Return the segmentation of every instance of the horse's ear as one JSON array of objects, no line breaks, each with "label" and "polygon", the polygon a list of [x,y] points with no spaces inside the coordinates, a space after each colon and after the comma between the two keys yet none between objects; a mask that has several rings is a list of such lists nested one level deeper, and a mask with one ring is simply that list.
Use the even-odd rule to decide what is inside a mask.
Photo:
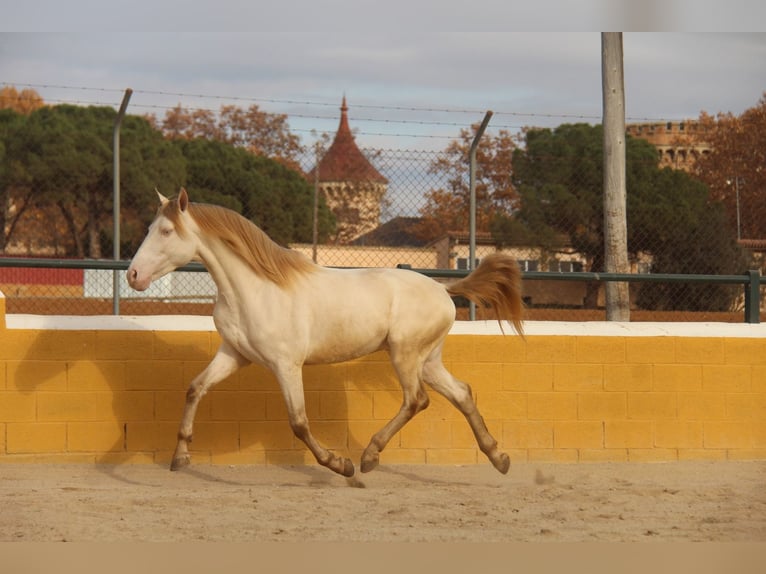
[{"label": "horse's ear", "polygon": [[189,201],[187,191],[182,187],[179,192],[178,198],[178,202],[179,206],[181,212],[185,212],[187,210]]},{"label": "horse's ear", "polygon": [[155,188],[155,192],[156,192],[159,199],[162,207],[164,207],[169,201],[169,199],[162,194],[161,194],[157,188]]}]

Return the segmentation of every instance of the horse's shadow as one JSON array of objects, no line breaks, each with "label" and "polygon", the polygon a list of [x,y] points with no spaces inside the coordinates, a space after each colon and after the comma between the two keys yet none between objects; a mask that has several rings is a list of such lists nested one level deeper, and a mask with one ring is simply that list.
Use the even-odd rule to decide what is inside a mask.
[{"label": "horse's shadow", "polygon": [[[217,348],[217,334],[212,333],[209,348],[192,343],[179,343],[173,334],[154,333],[154,345],[172,349],[173,365],[181,364],[181,373],[172,384],[162,378],[168,369],[149,370],[143,360],[105,358],[98,353],[98,335],[92,331],[24,330],[7,329],[2,338],[22,340],[23,356],[8,360],[7,385],[26,395],[36,395],[38,423],[58,423],[65,438],[59,450],[73,460],[93,460],[99,468],[120,480],[131,480],[114,473],[114,467],[124,463],[145,462],[165,465],[170,463],[188,386],[194,376],[205,368]],[[202,400],[195,421],[195,440],[192,444],[192,460],[225,462],[231,453],[234,464],[262,463],[299,468],[314,461],[307,448],[294,436],[287,420],[287,411],[275,377],[264,367],[253,365],[244,368],[212,388]],[[349,384],[346,364],[304,367],[304,384],[308,418],[317,439],[339,455],[357,458],[370,438],[361,436],[370,427],[349,422]],[[375,388],[388,388],[393,397],[398,389],[392,379]],[[146,331],[136,336],[137,344],[145,345]],[[326,469],[310,468],[312,480],[315,470],[327,474]],[[130,373],[135,368],[143,375]]]}]

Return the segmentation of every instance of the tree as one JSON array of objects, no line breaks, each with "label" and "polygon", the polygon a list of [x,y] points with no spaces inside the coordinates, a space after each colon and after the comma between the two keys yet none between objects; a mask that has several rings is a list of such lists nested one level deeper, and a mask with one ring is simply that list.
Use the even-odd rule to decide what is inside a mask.
[{"label": "tree", "polygon": [[[433,240],[450,231],[463,231],[468,229],[470,194],[468,178],[468,164],[470,147],[478,124],[471,130],[463,129],[460,133],[460,139],[450,143],[444,152],[430,165],[429,172],[443,177],[446,181],[446,187],[430,190],[426,195],[426,203],[420,211],[422,218],[417,234],[424,239]],[[490,224],[495,214],[512,212],[518,207],[518,195],[511,180],[511,157],[516,146],[514,138],[507,130],[500,130],[496,137],[486,133],[482,138],[476,152],[477,167],[476,178],[477,218],[477,231],[490,231]]]},{"label": "tree", "polygon": [[735,116],[730,113],[713,116],[703,112],[700,117],[698,131],[710,147],[710,152],[696,161],[694,171],[698,178],[709,186],[713,197],[723,202],[726,208],[730,226],[738,231],[739,237],[749,239],[766,239],[766,92],[756,106],[747,110],[741,116]]},{"label": "tree", "polygon": [[[111,108],[61,105],[40,108],[20,120],[16,119],[3,135],[5,142],[5,174],[2,190],[16,218],[9,227],[6,221],[5,244],[17,230],[22,217],[38,216],[44,212],[57,223],[44,232],[54,234],[41,240],[62,245],[66,255],[100,258],[105,248],[111,244],[112,176],[112,131],[116,112]],[[178,180],[183,171],[180,153],[173,157],[171,145],[142,118],[127,117],[123,126],[122,162],[123,194],[126,204],[140,205],[151,199],[150,190],[156,186],[168,185],[169,180]],[[134,224],[126,226],[129,233],[145,230]],[[59,215],[53,218],[52,211]]]},{"label": "tree", "polygon": [[[741,273],[746,265],[744,255],[736,243],[736,236],[726,224],[726,212],[723,204],[711,198],[708,188],[682,171],[666,168],[652,171],[647,178],[632,189],[633,193],[629,203],[629,244],[633,252],[641,251],[652,254],[651,268],[654,273],[708,274],[712,275]],[[679,284],[661,283],[654,285],[645,285],[638,294],[637,303],[642,308],[662,310],[715,311],[729,310],[734,295],[730,287],[719,285],[684,283]]]},{"label": "tree", "polygon": [[178,105],[167,112],[160,125],[154,117],[153,120],[168,138],[189,140],[200,138],[215,140],[245,149],[254,154],[269,157],[296,169],[299,164],[297,159],[302,150],[299,137],[290,132],[286,114],[273,114],[262,111],[256,104],[244,109],[230,105],[223,105],[217,115],[213,110],[199,109],[187,109]]},{"label": "tree", "polygon": [[[187,190],[195,200],[224,205],[241,213],[255,223],[275,241],[284,245],[295,242],[312,242],[313,188],[302,174],[276,161],[221,142],[203,139],[193,139],[174,142],[187,160]],[[334,229],[334,221],[324,202],[320,198],[319,213],[319,236],[324,240]]]},{"label": "tree", "polygon": [[[584,124],[569,124],[553,129],[535,129],[525,131],[526,146],[515,149],[513,160],[513,182],[521,197],[520,208],[516,214],[499,215],[492,226],[499,243],[507,243],[521,238],[554,251],[562,242],[562,236],[577,251],[586,256],[590,272],[604,271],[603,202],[601,196],[603,127]],[[741,259],[732,234],[720,227],[722,207],[709,193],[706,187],[684,172],[659,169],[656,148],[643,140],[628,138],[626,142],[626,166],[628,249],[634,260],[641,253],[650,253],[653,272],[733,273],[741,271]],[[639,304],[657,308],[693,308],[697,303],[690,300],[694,290],[688,289],[669,301],[663,297],[639,300]],[[589,285],[586,297],[586,306],[596,306],[597,284]],[[720,295],[714,303],[705,304],[719,309],[729,297],[726,293],[707,286],[709,290]]]},{"label": "tree", "polygon": [[41,96],[35,90],[28,88],[18,91],[14,86],[6,86],[0,89],[0,110],[9,109],[22,114],[28,114],[35,110],[44,106],[44,102]]}]

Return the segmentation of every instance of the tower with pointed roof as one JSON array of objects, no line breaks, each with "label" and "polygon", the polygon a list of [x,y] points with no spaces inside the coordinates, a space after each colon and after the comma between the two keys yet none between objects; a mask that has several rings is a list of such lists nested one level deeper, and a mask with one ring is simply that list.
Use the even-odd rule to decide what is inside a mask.
[{"label": "tower with pointed roof", "polygon": [[347,113],[348,108],[344,94],[342,102],[340,123],[332,144],[314,169],[309,174],[310,181],[318,181],[320,191],[324,196],[327,205],[336,217],[336,232],[334,242],[340,244],[346,244],[378,227],[380,223],[381,207],[382,200],[387,190],[388,180],[378,172],[357,146],[349,126]]}]

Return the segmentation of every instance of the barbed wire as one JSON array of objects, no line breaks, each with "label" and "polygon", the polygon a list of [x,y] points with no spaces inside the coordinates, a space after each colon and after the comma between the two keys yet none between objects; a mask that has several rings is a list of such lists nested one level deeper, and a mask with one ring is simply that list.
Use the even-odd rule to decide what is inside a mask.
[{"label": "barbed wire", "polygon": [[[286,99],[244,96],[228,96],[199,93],[133,89],[134,94],[188,98],[197,98],[226,101],[259,102],[286,105],[296,105],[326,107],[337,107],[337,102],[324,102],[313,100]],[[487,109],[468,108],[431,107],[355,103],[353,107],[361,109],[373,109],[385,111],[458,114],[473,115],[486,113]],[[590,120],[602,120],[601,114],[590,114],[561,112],[551,113],[520,111],[493,110],[494,116],[503,116],[529,118]],[[67,90],[124,93],[125,89],[66,85],[2,82],[3,86],[13,86],[37,89],[60,89]],[[654,122],[658,123],[688,120],[688,117],[681,118],[629,116],[625,118],[632,122]],[[426,125],[465,125],[461,122],[433,122]],[[291,113],[292,116],[314,119],[331,119],[325,116],[305,115],[299,116]],[[143,107],[154,107],[158,109],[171,109],[176,106],[168,106],[144,104]],[[409,123],[409,120],[388,120],[394,123]],[[357,121],[385,121],[378,119],[370,120],[353,118]],[[210,108],[199,107],[194,109],[217,111]],[[495,127],[519,128],[514,125]],[[115,105],[115,102],[108,102],[100,105]],[[337,119],[334,115],[332,119]]]}]

